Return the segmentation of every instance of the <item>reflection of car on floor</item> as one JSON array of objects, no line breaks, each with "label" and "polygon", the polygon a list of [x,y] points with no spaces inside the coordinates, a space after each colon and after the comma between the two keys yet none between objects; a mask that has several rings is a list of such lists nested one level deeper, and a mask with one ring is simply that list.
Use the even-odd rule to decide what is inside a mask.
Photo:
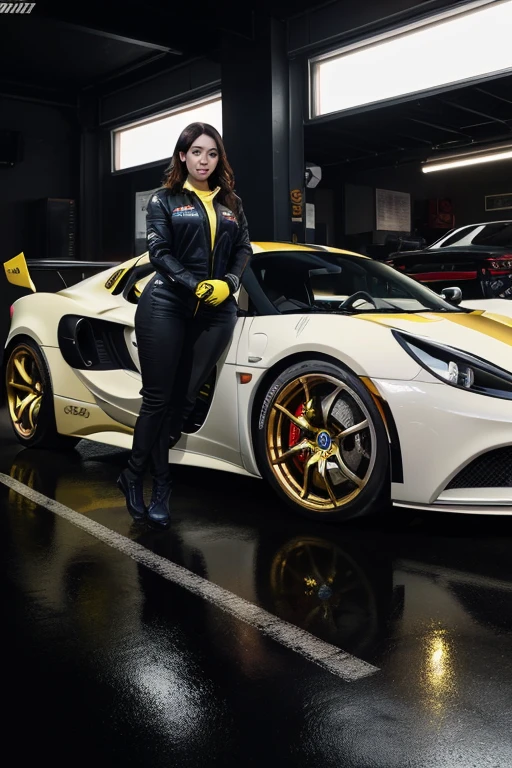
[{"label": "reflection of car on floor", "polygon": [[403,609],[404,595],[400,585],[393,585],[393,570],[391,560],[381,542],[377,543],[367,531],[363,542],[345,536],[341,541],[334,533],[326,537],[316,532],[300,531],[300,536],[281,536],[281,546],[269,546],[270,542],[261,541],[258,555],[258,592],[264,604],[272,613],[353,654],[367,658],[368,651],[374,648],[382,638],[391,613],[396,620]]},{"label": "reflection of car on floor", "polygon": [[[326,519],[347,519],[376,509],[386,498],[401,506],[462,511],[512,512],[512,362],[512,303],[490,299],[457,306],[383,263],[333,248],[277,243],[254,243],[254,258],[246,271],[239,298],[240,312],[233,339],[205,386],[183,437],[171,452],[169,461],[265,477],[282,498],[304,515]],[[140,376],[134,325],[134,308],[153,270],[146,254],[56,293],[26,295],[14,304],[5,357],[9,411],[15,434],[24,446],[71,445],[83,437],[129,450],[140,401]],[[22,255],[5,264],[7,274],[21,280],[25,269]]]},{"label": "reflection of car on floor", "polygon": [[449,232],[431,245],[421,250],[394,252],[390,254],[386,263],[428,286],[439,293],[445,288],[455,286],[460,287],[463,299],[486,298],[510,298],[512,294],[512,221],[499,221],[465,226]]},{"label": "reflection of car on floor", "polygon": [[[260,494],[259,489],[246,503],[245,508],[252,512],[253,525],[239,516],[228,487],[216,494],[222,510],[222,521],[203,515],[198,526],[197,517],[178,512],[171,529],[159,546],[159,553],[227,590],[324,640],[364,658],[382,642],[391,613],[396,621],[403,607],[403,589],[393,583],[392,559],[388,542],[383,546],[382,535],[365,530],[363,536],[346,528],[325,532],[325,527],[313,522],[293,523],[293,533],[289,532],[289,523],[277,523],[263,531],[253,527]],[[121,575],[134,587],[126,596],[121,589],[121,606],[124,610],[124,620],[137,614],[141,599],[135,563],[126,557],[124,566],[117,554],[103,548],[92,558],[84,557],[83,533],[57,515],[35,513],[38,504],[10,490],[6,514],[10,538],[20,554],[21,572],[27,589],[33,592],[40,583],[40,551],[43,542],[50,553],[47,564],[51,569],[53,607],[59,611],[71,597],[69,580],[74,570],[79,570],[81,576],[73,586],[80,589],[83,600],[88,600],[88,614],[98,616],[104,627],[109,624],[105,609],[120,614],[119,600],[112,602],[113,584],[118,588]],[[117,493],[101,493],[101,487],[114,472],[105,457],[83,459],[78,452],[73,452],[56,466],[53,452],[28,448],[19,452],[13,460],[9,474],[14,479],[85,515],[94,515],[100,508],[102,525],[115,527],[123,504]],[[246,664],[260,641],[256,632],[249,645],[245,633],[242,645]],[[155,541],[153,532],[138,529],[137,541],[151,550]],[[201,503],[206,483],[200,483],[201,490],[186,485],[180,472],[185,499],[189,491]],[[261,495],[271,507],[274,500],[261,488]],[[240,478],[239,487],[243,487],[246,478]],[[95,482],[87,481],[87,474],[95,478]]]}]

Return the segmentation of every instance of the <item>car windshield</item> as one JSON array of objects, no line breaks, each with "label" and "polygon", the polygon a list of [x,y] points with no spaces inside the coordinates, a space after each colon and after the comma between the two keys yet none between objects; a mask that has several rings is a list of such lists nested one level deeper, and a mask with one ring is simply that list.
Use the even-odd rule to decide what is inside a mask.
[{"label": "car windshield", "polygon": [[449,303],[425,286],[382,263],[364,257],[330,252],[298,252],[256,254],[252,259],[250,270],[256,279],[254,287],[255,303],[257,307],[257,294],[264,294],[263,302],[269,300],[281,314],[306,312],[365,313],[422,312],[426,311],[443,312],[463,312],[467,311]]},{"label": "car windshield", "polygon": [[429,248],[456,247],[466,246],[468,245],[487,246],[512,248],[512,221],[507,221],[503,222],[495,222],[487,224],[482,224],[464,227],[456,230],[432,244]]}]

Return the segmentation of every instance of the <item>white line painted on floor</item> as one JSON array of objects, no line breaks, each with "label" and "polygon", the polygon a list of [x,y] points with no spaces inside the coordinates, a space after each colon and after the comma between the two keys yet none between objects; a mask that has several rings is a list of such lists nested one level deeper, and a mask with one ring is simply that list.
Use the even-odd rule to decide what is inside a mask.
[{"label": "white line painted on floor", "polygon": [[378,672],[378,668],[340,649],[281,619],[259,607],[153,552],[128,538],[94,521],[56,501],[32,489],[7,475],[0,473],[0,482],[31,501],[65,519],[111,547],[121,552],[170,581],[186,589],[240,620],[256,628],[267,636],[328,671],[347,681],[354,681]]}]

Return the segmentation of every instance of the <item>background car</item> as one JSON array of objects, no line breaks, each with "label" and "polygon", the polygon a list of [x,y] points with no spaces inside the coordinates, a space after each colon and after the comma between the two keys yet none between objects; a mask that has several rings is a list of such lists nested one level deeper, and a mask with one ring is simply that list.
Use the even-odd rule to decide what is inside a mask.
[{"label": "background car", "polygon": [[[343,520],[381,510],[386,502],[421,509],[512,513],[512,303],[498,299],[455,305],[402,273],[364,256],[333,248],[285,243],[253,243],[253,257],[245,273],[239,297],[239,316],[232,340],[204,387],[182,437],[168,455],[171,462],[265,478],[279,496],[301,514],[324,520]],[[141,400],[141,381],[134,322],[136,304],[154,270],[146,253],[53,294],[32,293],[15,301],[4,361],[9,414],[15,435],[24,447],[72,447],[83,438],[129,450]],[[31,286],[22,254],[4,265],[9,279]]]},{"label": "background car", "polygon": [[386,263],[439,292],[448,287],[457,286],[461,288],[463,299],[484,298],[510,298],[512,294],[512,220],[475,224],[454,229],[425,249],[390,253]]}]

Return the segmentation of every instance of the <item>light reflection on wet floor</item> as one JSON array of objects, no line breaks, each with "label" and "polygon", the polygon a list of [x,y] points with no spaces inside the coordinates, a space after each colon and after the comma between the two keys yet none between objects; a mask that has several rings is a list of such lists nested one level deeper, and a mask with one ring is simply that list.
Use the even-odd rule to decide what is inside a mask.
[{"label": "light reflection on wet floor", "polygon": [[303,521],[281,506],[261,482],[223,473],[177,468],[173,525],[165,534],[133,526],[114,482],[127,454],[90,442],[66,457],[46,451],[20,451],[7,433],[4,417],[0,419],[0,471],[156,552],[318,637],[380,667],[382,671],[363,681],[347,684],[262,636],[257,630],[219,611],[10,490],[0,487],[0,503],[3,507],[1,543],[9,661],[7,675],[8,725],[27,717],[26,704],[30,701],[31,738],[22,749],[64,755],[68,749],[109,765],[169,765],[169,759],[181,766],[281,763],[297,766],[450,766],[512,766],[512,745],[510,736],[512,593],[509,519],[417,515],[408,511],[344,526]]}]

